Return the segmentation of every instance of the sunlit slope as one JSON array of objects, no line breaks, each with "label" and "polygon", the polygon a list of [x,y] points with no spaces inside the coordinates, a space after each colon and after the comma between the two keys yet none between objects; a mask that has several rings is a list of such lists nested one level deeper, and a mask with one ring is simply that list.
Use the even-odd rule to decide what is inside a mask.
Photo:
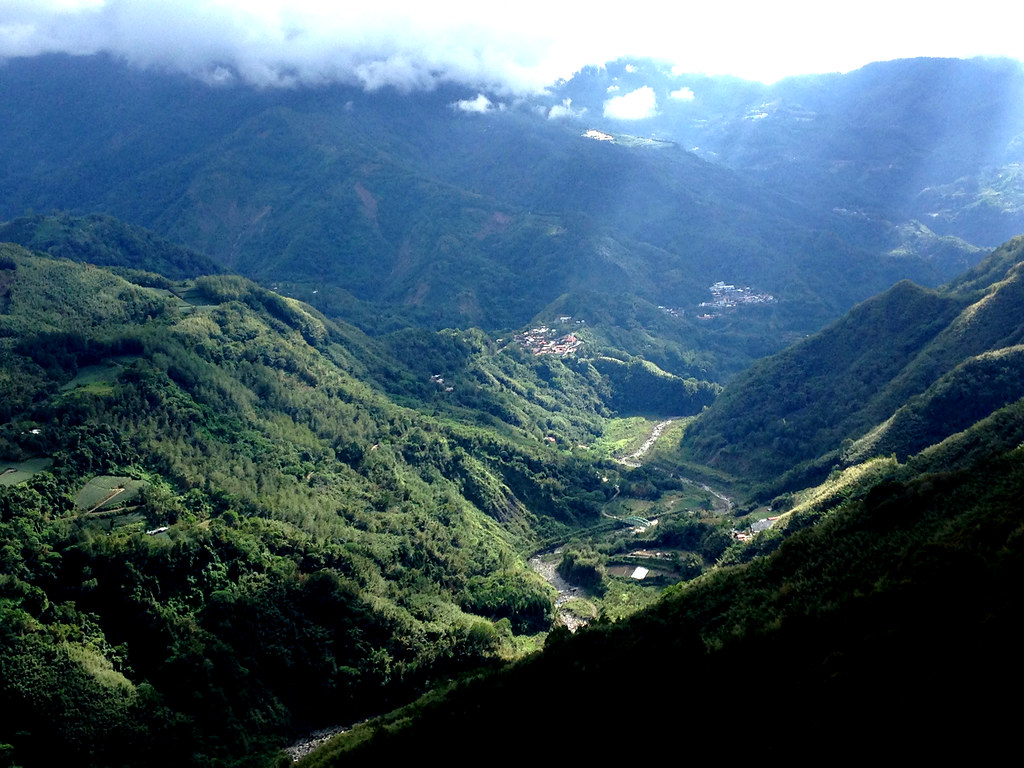
[{"label": "sunlit slope", "polygon": [[[990,247],[1024,231],[1024,188],[1020,169],[1024,156],[1024,68],[1018,60],[977,58],[968,60],[922,58],[872,63],[853,72],[791,77],[769,85],[697,74],[671,72],[659,63],[634,58],[585,69],[551,92],[554,104],[569,96],[575,109],[588,111],[579,122],[613,132],[621,130],[672,140],[702,156],[743,173],[816,209],[835,210],[849,220],[877,219],[899,225],[890,232],[897,239],[904,223]],[[628,123],[597,119],[610,93],[625,94],[639,88],[649,88],[660,106],[655,113]],[[956,257],[930,237],[931,257],[955,269]]]}]

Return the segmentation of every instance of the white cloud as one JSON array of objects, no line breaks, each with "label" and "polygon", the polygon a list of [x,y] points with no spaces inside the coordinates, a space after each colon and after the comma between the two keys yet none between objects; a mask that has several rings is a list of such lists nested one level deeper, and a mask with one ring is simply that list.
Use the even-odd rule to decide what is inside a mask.
[{"label": "white cloud", "polygon": [[576,118],[580,117],[586,112],[586,108],[576,109],[571,108],[572,102],[571,98],[565,98],[561,105],[552,106],[548,114],[548,119],[559,119]]},{"label": "white cloud", "polygon": [[654,90],[648,86],[644,86],[624,95],[614,97],[604,102],[604,117],[622,120],[637,120],[647,118],[657,114],[657,100]]},{"label": "white cloud", "polygon": [[672,99],[684,101],[690,101],[694,100],[695,96],[694,92],[689,87],[682,87],[669,93],[669,95]]},{"label": "white cloud", "polygon": [[[654,25],[648,14],[580,14],[576,4],[534,0],[520,0],[514,6],[454,0],[376,0],[372,3],[313,0],[0,0],[0,58],[55,52],[86,54],[104,51],[138,65],[172,68],[216,81],[234,78],[266,86],[341,81],[372,88],[431,88],[440,83],[455,83],[499,96],[534,93],[588,65],[600,65],[622,57],[641,56],[662,60],[676,72],[724,74],[769,81],[791,74],[848,70],[876,60],[918,56],[1021,55],[1018,25],[1007,23],[1005,0],[973,0],[970,14],[952,13],[921,1],[864,0],[842,18],[843,35],[835,35],[835,8],[808,0],[783,0],[758,6],[746,0],[723,0],[712,7],[680,7],[662,13]],[[721,22],[743,14],[742,26]]]},{"label": "white cloud", "polygon": [[453,108],[459,111],[482,114],[493,110],[495,106],[484,94],[480,93],[475,99],[460,100],[450,105]]},{"label": "white cloud", "polygon": [[224,79],[211,73],[226,68],[243,80],[262,86],[341,81],[361,85],[370,90],[391,86],[404,90],[436,87],[439,83],[456,83],[502,93],[536,93],[561,76],[571,76],[581,59],[578,51],[565,50],[559,39],[566,24],[538,33],[532,20],[515,15],[504,18],[483,6],[441,1],[429,4],[384,0],[368,3],[327,3],[322,0],[13,0],[0,0],[0,58],[55,52],[78,54],[107,52],[138,65],[172,68],[208,79]]},{"label": "white cloud", "polygon": [[611,93],[616,92],[620,90],[620,86],[612,84],[614,85],[609,85],[606,89],[606,93]]}]

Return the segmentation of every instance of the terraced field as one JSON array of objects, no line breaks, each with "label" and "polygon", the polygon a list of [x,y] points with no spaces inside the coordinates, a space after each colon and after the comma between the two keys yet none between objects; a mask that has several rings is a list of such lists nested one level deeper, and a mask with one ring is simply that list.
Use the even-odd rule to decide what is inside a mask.
[{"label": "terraced field", "polygon": [[82,513],[108,512],[123,507],[136,496],[146,482],[122,476],[111,476],[101,475],[92,479],[77,494],[75,500],[75,508]]}]

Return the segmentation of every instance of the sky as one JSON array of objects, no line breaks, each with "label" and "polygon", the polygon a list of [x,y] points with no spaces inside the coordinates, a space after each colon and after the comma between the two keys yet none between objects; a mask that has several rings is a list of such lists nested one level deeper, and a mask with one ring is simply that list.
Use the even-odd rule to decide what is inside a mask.
[{"label": "sky", "polygon": [[245,81],[263,86],[344,81],[372,90],[391,85],[404,90],[430,88],[441,82],[456,83],[498,96],[535,93],[589,65],[600,65],[628,55],[660,59],[679,72],[731,75],[770,83],[789,75],[850,71],[873,61],[921,56],[968,57],[983,55],[1024,58],[1024,10],[1007,10],[1008,0],[974,0],[970,3],[860,0],[841,4],[798,0],[747,2],[720,0],[689,9],[684,3],[600,4],[578,0],[518,0],[514,3],[374,0],[367,2],[307,0],[0,0],[0,58],[57,52],[88,54],[104,51],[139,65],[177,69],[213,82]]}]

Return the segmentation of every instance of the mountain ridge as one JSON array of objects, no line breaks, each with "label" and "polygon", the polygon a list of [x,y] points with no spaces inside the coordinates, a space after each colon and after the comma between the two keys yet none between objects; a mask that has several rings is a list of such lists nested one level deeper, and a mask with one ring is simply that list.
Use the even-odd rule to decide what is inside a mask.
[{"label": "mountain ridge", "polygon": [[[934,260],[919,245],[892,258],[904,236],[889,235],[889,225],[833,213],[750,181],[745,175],[673,148],[657,152],[590,141],[570,122],[545,119],[522,107],[468,115],[450,106],[466,95],[451,87],[429,94],[369,94],[339,86],[266,91],[210,87],[183,77],[134,70],[101,56],[87,60],[53,56],[5,62],[4,133],[13,150],[0,172],[10,190],[0,217],[20,216],[28,208],[88,213],[100,210],[212,255],[222,266],[283,289],[339,317],[371,327],[380,311],[433,327],[476,325],[494,331],[522,326],[564,293],[628,291],[657,306],[696,303],[705,287],[719,280],[757,285],[794,305],[776,321],[789,333],[806,333],[903,276],[934,284],[952,276],[959,258],[972,258],[968,244],[941,246],[961,255]],[[50,124],[62,117],[38,100],[63,103],[68,132],[81,137],[73,143]],[[760,354],[779,349],[782,340],[771,333]],[[682,344],[693,327],[686,322],[674,340]]]},{"label": "mountain ridge", "polygon": [[[860,440],[913,398],[934,398],[934,387],[953,387],[958,377],[968,377],[970,368],[985,365],[985,357],[1020,344],[1024,326],[1020,288],[1020,263],[1024,240],[1018,237],[995,251],[977,267],[939,292],[930,292],[905,282],[857,307],[842,320],[808,340],[748,370],[683,440],[689,456],[763,481],[785,470],[787,462],[805,463],[811,477],[821,476],[842,460],[845,442]],[[742,466],[730,460],[730,455],[745,457]],[[1016,359],[1011,353],[1004,354],[1003,364]],[[821,411],[821,402],[830,403],[828,414]]]}]

